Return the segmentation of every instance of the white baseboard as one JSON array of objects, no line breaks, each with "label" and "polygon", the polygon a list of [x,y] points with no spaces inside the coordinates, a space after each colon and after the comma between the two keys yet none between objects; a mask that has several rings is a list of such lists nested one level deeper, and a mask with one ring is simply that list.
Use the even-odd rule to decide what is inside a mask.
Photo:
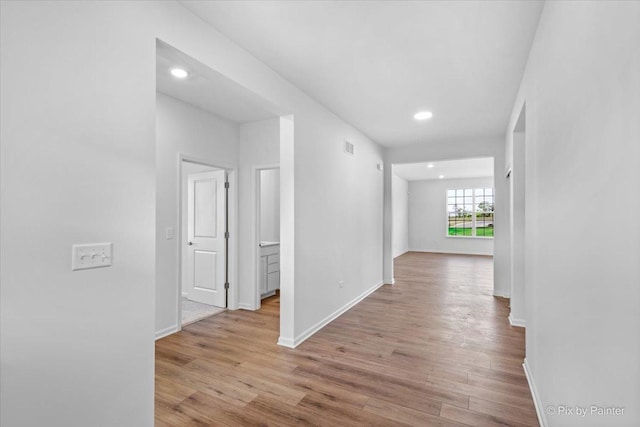
[{"label": "white baseboard", "polygon": [[396,255],[393,255],[393,257],[394,259],[407,253],[408,251],[409,253],[409,249],[408,249],[404,251],[403,252]]},{"label": "white baseboard", "polygon": [[547,427],[547,423],[543,406],[536,388],[535,383],[526,358],[524,360],[523,366],[526,378],[531,392],[539,423],[541,427]]},{"label": "white baseboard", "polygon": [[178,325],[174,325],[159,331],[156,331],[155,336],[155,340],[157,340],[177,332],[179,331]]},{"label": "white baseboard", "polygon": [[457,251],[453,250],[435,249],[410,249],[409,252],[419,252],[436,253],[449,254],[472,255],[492,256],[495,255],[491,252],[473,251]]},{"label": "white baseboard", "polygon": [[238,305],[238,309],[241,309],[254,311],[257,309],[251,305],[252,304],[244,303],[239,303]]},{"label": "white baseboard", "polygon": [[345,312],[354,306],[383,285],[383,282],[380,282],[369,289],[334,312],[312,326],[297,336],[292,340],[288,338],[280,337],[278,343],[279,345],[291,348],[295,348],[318,331]]},{"label": "white baseboard", "polygon": [[508,317],[510,325],[516,327],[521,327],[526,328],[526,324],[524,319],[517,319],[512,317],[511,314]]},{"label": "white baseboard", "polygon": [[294,341],[293,339],[289,338],[285,338],[281,336],[280,336],[277,343],[278,345],[289,348],[295,348]]},{"label": "white baseboard", "polygon": [[497,292],[494,291],[493,296],[498,297],[510,299],[510,297],[509,293]]},{"label": "white baseboard", "polygon": [[390,285],[394,285],[395,283],[395,278],[393,278],[389,280],[385,280],[384,279],[383,284]]},{"label": "white baseboard", "polygon": [[276,293],[276,291],[274,290],[272,291],[271,291],[261,295],[260,298],[261,300],[275,295]]},{"label": "white baseboard", "polygon": [[183,297],[188,298],[188,293],[183,291],[181,293],[182,298]]}]

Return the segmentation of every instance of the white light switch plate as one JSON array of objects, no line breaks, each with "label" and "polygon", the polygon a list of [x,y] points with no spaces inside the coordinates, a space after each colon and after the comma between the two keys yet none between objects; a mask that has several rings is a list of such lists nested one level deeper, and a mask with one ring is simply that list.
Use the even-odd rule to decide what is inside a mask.
[{"label": "white light switch plate", "polygon": [[108,243],[84,244],[80,244],[72,245],[72,270],[76,270],[87,269],[110,266],[112,265],[112,243],[108,242]]}]

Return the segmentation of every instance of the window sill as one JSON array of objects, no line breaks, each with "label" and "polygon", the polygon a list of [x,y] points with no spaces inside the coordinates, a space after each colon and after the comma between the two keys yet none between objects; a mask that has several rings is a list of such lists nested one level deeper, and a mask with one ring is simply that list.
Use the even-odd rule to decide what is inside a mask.
[{"label": "window sill", "polygon": [[491,240],[495,237],[493,236],[453,236],[448,235],[444,236],[447,238],[462,239],[486,239]]}]

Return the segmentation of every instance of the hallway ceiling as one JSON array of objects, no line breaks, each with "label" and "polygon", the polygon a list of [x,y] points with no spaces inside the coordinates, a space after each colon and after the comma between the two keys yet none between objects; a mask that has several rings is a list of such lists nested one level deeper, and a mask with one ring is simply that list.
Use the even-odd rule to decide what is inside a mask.
[{"label": "hallway ceiling", "polygon": [[[276,117],[282,112],[255,94],[226,77],[171,46],[158,40],[156,46],[156,90],[160,92],[214,114],[237,123],[251,122]],[[169,73],[174,66],[188,71],[189,75],[183,79],[177,79]]]},{"label": "hallway ceiling", "polygon": [[442,176],[442,179],[456,179],[469,178],[490,177],[494,176],[494,158],[472,158],[470,159],[465,159],[431,162],[425,162],[405,164],[393,164],[393,171],[394,174],[408,181],[435,180]]},{"label": "hallway ceiling", "polygon": [[[444,143],[472,137],[500,136],[504,135],[543,5],[542,1],[440,1],[420,2],[386,1],[369,2],[337,1],[300,2],[286,1],[186,1],[181,3],[298,87],[380,144],[389,147],[418,143]],[[412,115],[421,110],[433,111],[433,119],[421,122],[415,121]]]}]

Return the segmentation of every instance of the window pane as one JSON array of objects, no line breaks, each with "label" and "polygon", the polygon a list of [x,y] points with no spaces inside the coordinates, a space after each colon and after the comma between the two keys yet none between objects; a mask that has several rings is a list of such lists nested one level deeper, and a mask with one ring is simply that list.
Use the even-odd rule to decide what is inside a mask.
[{"label": "window pane", "polygon": [[[468,189],[463,189],[447,190],[447,235],[452,236],[470,236],[493,237],[493,221],[494,209],[493,188],[480,188]],[[473,227],[474,221],[474,215],[476,227]]]},{"label": "window pane", "polygon": [[485,237],[493,237],[493,217],[494,213],[493,188],[484,188],[482,189],[476,189],[476,236]]}]

